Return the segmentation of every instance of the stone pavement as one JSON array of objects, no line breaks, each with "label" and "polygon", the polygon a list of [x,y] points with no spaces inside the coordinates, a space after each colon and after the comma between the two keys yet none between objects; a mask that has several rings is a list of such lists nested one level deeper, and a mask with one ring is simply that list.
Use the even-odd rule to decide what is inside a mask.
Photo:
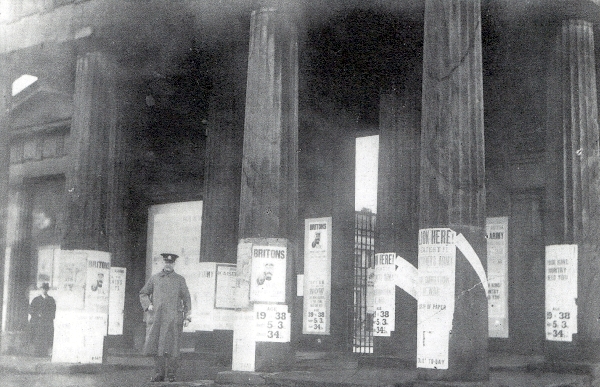
[{"label": "stone pavement", "polygon": [[132,371],[140,386],[167,387],[207,386],[222,387],[261,385],[288,387],[330,386],[337,387],[379,386],[412,387],[600,387],[600,364],[590,363],[572,363],[550,364],[540,357],[527,357],[511,355],[490,354],[490,380],[485,382],[435,382],[418,380],[416,369],[396,364],[388,358],[379,360],[371,355],[360,357],[352,354],[312,352],[297,352],[295,364],[289,370],[268,373],[250,372],[234,372],[214,354],[183,353],[177,383],[146,383],[152,372],[152,359],[127,351],[119,353],[111,351],[103,364],[63,364],[51,363],[49,359],[26,356],[0,356],[0,375],[16,374],[43,375],[56,374],[67,375],[86,374],[104,381],[109,374],[115,385],[119,385],[118,378],[128,372],[131,379]]}]

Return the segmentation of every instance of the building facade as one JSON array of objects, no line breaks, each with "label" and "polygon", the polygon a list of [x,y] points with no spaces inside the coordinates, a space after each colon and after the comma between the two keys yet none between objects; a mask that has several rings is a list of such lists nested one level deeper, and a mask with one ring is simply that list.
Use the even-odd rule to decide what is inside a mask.
[{"label": "building facade", "polygon": [[[203,200],[200,262],[236,263],[238,239],[247,238],[285,238],[296,247],[288,279],[292,286],[303,271],[303,218],[332,217],[331,330],[329,336],[304,335],[301,328],[302,300],[290,295],[292,347],[351,352],[356,340],[356,278],[366,275],[355,267],[354,153],[356,137],[372,134],[380,135],[378,199],[374,252],[393,251],[418,266],[418,229],[446,226],[465,235],[484,263],[486,217],[508,217],[508,338],[488,338],[486,293],[479,289],[473,269],[458,258],[456,270],[457,302],[449,354],[453,365],[443,376],[431,372],[430,377],[486,377],[487,350],[561,357],[598,357],[600,303],[600,196],[595,35],[600,9],[596,1],[437,0],[364,2],[360,1],[218,1],[6,0],[1,5],[0,77],[3,89],[0,146],[0,249],[2,256],[2,346],[6,351],[26,327],[28,294],[38,283],[40,251],[77,249],[110,252],[113,265],[127,268],[123,343],[134,345],[144,327],[137,297],[146,277],[146,238],[149,206],[158,204]],[[578,245],[578,330],[571,342],[548,341],[545,332],[545,246],[565,244]],[[417,301],[396,289],[396,330],[390,337],[373,337],[373,352],[412,361],[416,358]],[[20,92],[14,82],[25,74],[37,78]]]}]

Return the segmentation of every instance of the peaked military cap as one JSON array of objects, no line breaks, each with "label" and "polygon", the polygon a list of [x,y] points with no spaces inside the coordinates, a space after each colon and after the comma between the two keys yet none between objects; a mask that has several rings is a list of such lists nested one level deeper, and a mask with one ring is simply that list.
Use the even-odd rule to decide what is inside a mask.
[{"label": "peaked military cap", "polygon": [[174,263],[175,261],[179,256],[175,254],[171,253],[161,253],[163,254],[159,254],[163,257],[164,262],[169,263]]}]

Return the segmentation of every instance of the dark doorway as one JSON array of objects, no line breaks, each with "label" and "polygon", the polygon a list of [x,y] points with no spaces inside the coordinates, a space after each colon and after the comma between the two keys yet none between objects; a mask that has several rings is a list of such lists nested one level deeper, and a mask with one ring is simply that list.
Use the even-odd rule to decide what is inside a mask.
[{"label": "dark doorway", "polygon": [[24,330],[28,320],[27,308],[29,304],[30,295],[42,282],[48,282],[52,287],[53,260],[44,259],[45,264],[41,265],[42,261],[37,258],[46,255],[51,251],[59,249],[64,212],[64,193],[65,181],[64,176],[56,176],[47,178],[27,180],[16,194],[18,198],[17,203],[18,210],[15,234],[15,241],[10,259],[10,274],[12,278],[8,296],[8,312],[7,329],[14,331]]}]

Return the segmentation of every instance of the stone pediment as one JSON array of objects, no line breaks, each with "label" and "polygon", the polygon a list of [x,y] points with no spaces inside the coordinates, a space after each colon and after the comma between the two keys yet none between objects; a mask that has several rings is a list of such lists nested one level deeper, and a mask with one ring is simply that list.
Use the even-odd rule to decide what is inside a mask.
[{"label": "stone pediment", "polygon": [[57,92],[49,89],[41,88],[35,90],[31,90],[28,95],[20,98],[14,98],[10,116],[10,125],[13,129],[26,127],[41,126],[59,121],[63,121],[71,118],[73,109],[73,100],[72,96]]}]

